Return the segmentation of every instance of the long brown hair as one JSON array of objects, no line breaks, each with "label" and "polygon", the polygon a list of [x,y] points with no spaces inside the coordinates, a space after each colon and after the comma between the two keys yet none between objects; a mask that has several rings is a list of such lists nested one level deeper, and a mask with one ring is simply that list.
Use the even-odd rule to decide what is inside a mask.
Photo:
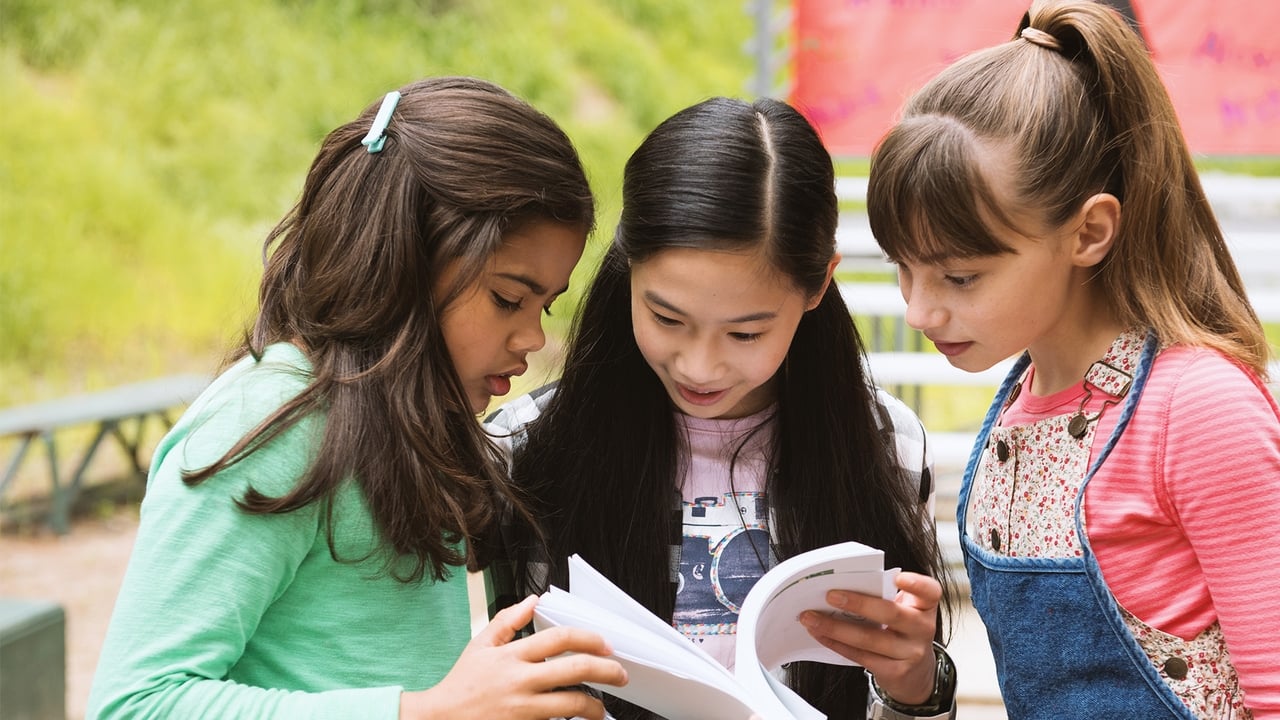
[{"label": "long brown hair", "polygon": [[1141,38],[1114,9],[1088,0],[1036,0],[1024,17],[1011,41],[963,57],[928,83],[909,100],[898,123],[879,144],[872,157],[867,202],[872,231],[890,258],[922,260],[1007,253],[982,217],[984,211],[998,223],[1008,220],[979,169],[977,148],[983,145],[1009,149],[1018,203],[1056,226],[1066,222],[1094,193],[1107,192],[1121,200],[1122,216],[1115,243],[1094,280],[1126,325],[1153,327],[1164,343],[1189,343],[1216,348],[1264,377],[1270,349],[1201,185],[1171,101]]},{"label": "long brown hair", "polygon": [[[581,163],[569,139],[551,119],[496,85],[473,78],[423,79],[402,88],[380,152],[370,154],[361,143],[380,103],[328,134],[308,173],[300,200],[266,238],[259,314],[249,337],[233,356],[259,358],[271,343],[292,342],[303,348],[314,370],[308,387],[251,431],[214,464],[185,476],[190,485],[201,482],[257,450],[308,415],[322,413],[325,428],[306,476],[287,494],[272,498],[251,487],[236,503],[249,513],[287,513],[319,501],[328,519],[329,545],[333,552],[333,493],[349,478],[359,484],[387,550],[386,568],[401,580],[444,579],[448,566],[480,567],[485,559],[480,551],[496,519],[496,502],[524,507],[509,489],[500,453],[474,417],[441,335],[440,314],[476,279],[507,236],[529,223],[548,220],[589,232],[594,223],[594,202]],[[457,279],[434,299],[444,268],[458,267]],[[407,573],[396,560],[417,557]]]}]

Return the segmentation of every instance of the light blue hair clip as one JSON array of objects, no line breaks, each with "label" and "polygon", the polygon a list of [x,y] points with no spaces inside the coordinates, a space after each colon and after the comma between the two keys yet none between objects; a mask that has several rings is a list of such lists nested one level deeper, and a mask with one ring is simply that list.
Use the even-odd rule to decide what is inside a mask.
[{"label": "light blue hair clip", "polygon": [[367,149],[369,153],[379,153],[383,148],[385,139],[385,132],[394,110],[397,105],[401,95],[398,91],[391,91],[386,94],[367,134],[361,142]]}]

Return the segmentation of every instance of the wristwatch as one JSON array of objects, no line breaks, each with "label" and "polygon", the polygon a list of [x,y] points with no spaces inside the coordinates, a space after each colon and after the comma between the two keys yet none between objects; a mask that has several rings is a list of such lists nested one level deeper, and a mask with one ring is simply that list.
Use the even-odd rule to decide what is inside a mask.
[{"label": "wristwatch", "polygon": [[868,682],[867,720],[951,720],[955,719],[956,671],[954,664],[942,646],[935,642],[933,646],[936,664],[934,689],[932,695],[921,705],[907,705],[895,701],[879,687],[871,673],[866,671]]}]

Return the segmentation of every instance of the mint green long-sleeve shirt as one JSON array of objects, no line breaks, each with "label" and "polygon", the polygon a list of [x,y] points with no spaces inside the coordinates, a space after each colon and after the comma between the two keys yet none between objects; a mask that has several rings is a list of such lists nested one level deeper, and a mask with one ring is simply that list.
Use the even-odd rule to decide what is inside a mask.
[{"label": "mint green long-sleeve shirt", "polygon": [[384,571],[373,522],[361,491],[353,482],[339,491],[333,511],[338,561],[331,556],[321,509],[317,504],[285,515],[249,515],[233,504],[249,484],[268,495],[280,495],[295,485],[307,467],[324,419],[309,418],[242,461],[193,488],[182,482],[181,471],[209,466],[247,432],[307,385],[309,365],[299,349],[285,344],[271,346],[260,363],[247,358],[222,374],[193,404],[161,442],[153,459],[136,542],[103,648],[89,700],[90,718],[397,718],[401,690],[424,689],[445,676],[471,636],[465,574],[460,567],[444,582],[400,583]]}]

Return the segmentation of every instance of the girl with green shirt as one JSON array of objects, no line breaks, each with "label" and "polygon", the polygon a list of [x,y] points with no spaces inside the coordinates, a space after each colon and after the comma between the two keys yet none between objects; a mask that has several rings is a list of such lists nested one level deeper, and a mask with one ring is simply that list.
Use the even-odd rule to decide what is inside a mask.
[{"label": "girl with green shirt", "polygon": [[472,639],[465,572],[487,566],[497,507],[524,508],[506,482],[500,454],[474,417],[527,368],[527,355],[544,346],[541,316],[566,288],[594,222],[594,202],[577,154],[555,122],[497,86],[470,78],[439,78],[409,84],[328,135],[310,169],[300,201],[268,236],[258,318],[232,363],[189,408],[154,453],[134,550],[112,618],[89,700],[92,718],[493,718],[604,717],[600,702],[568,687],[587,681],[623,685],[626,676],[598,635],[575,631],[513,639],[532,617],[532,598],[504,612]]}]

